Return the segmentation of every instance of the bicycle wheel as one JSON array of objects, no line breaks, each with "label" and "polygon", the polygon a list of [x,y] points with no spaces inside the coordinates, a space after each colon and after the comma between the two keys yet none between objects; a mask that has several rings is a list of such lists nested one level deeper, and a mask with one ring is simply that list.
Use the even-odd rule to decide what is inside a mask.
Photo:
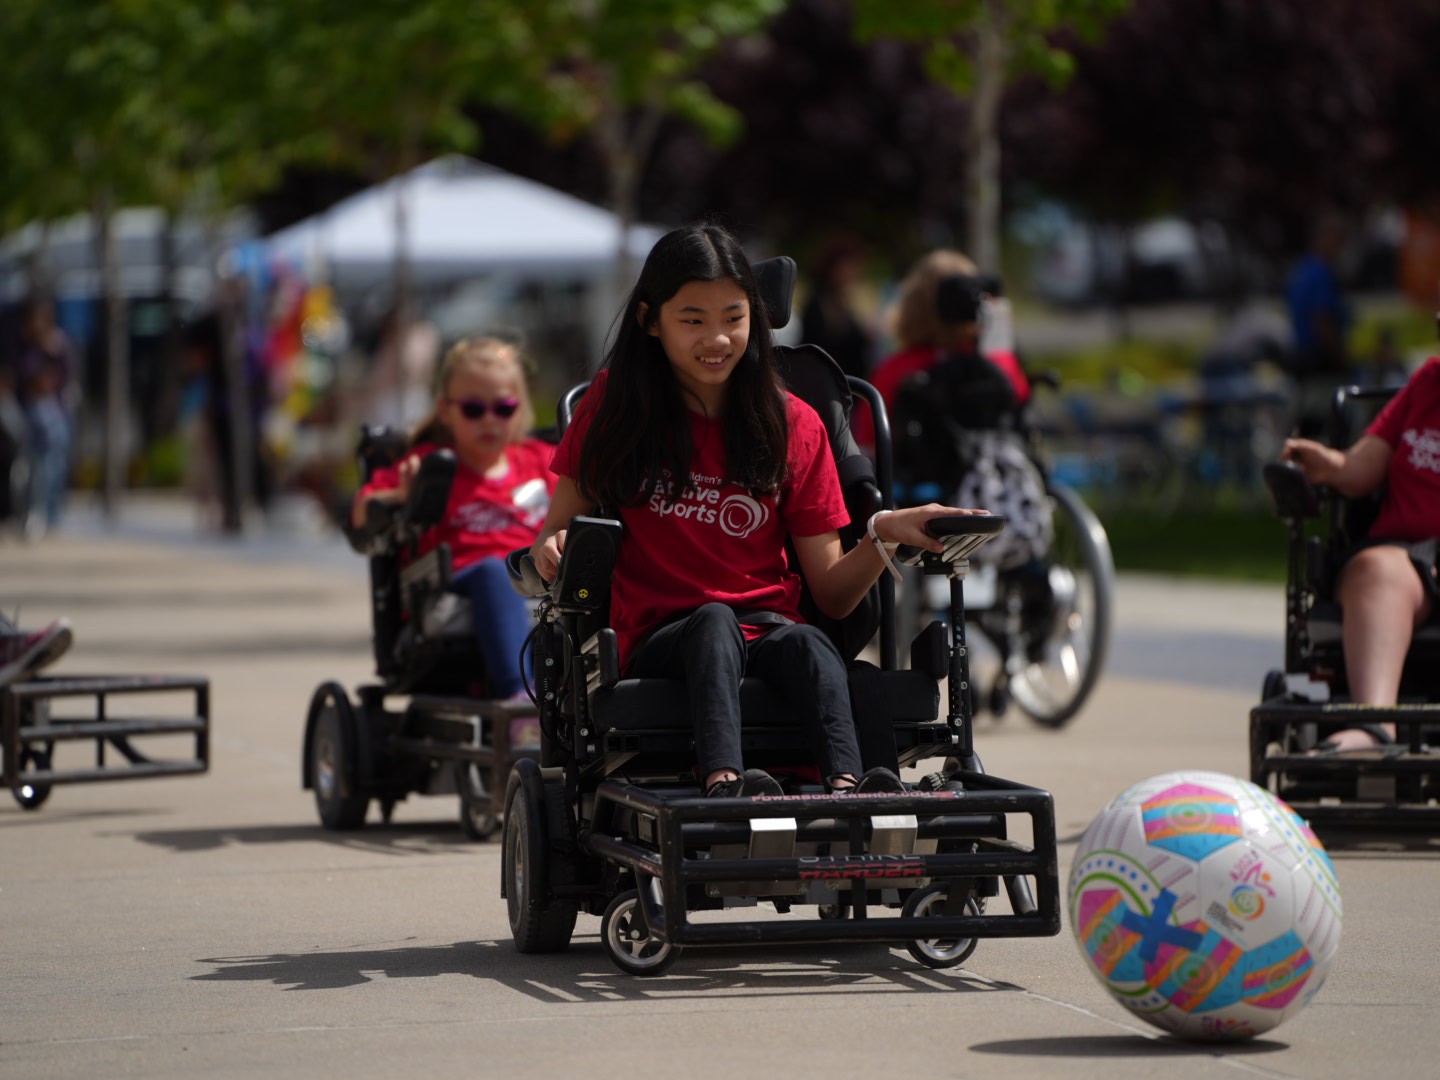
[{"label": "bicycle wheel", "polygon": [[1054,512],[1054,540],[1046,559],[1051,600],[1045,617],[1027,624],[1025,646],[1008,658],[1008,689],[1012,700],[1037,723],[1058,729],[1075,716],[1093,690],[1103,668],[1110,637],[1116,575],[1108,538],[1099,520],[1072,489],[1053,481],[1049,486]]}]

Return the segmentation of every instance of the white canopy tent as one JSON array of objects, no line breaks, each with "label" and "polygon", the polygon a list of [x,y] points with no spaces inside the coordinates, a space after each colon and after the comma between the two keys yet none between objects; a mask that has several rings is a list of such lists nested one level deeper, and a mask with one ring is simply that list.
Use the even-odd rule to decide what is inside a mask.
[{"label": "white canopy tent", "polygon": [[[619,262],[622,249],[620,220],[611,212],[554,189],[460,155],[448,155],[343,200],[323,212],[277,232],[262,240],[267,257],[294,264],[310,281],[327,283],[351,299],[394,290],[402,244],[412,287],[429,296],[477,278],[488,278],[491,296],[530,282],[574,283],[583,286],[588,355],[597,357],[620,300]],[[624,242],[632,276],[663,230],[652,225],[635,225]]]},{"label": "white canopy tent", "polygon": [[[268,254],[295,263],[317,280],[324,280],[343,290],[383,285],[391,280],[402,240],[401,213],[405,222],[403,242],[416,284],[448,283],[492,273],[538,278],[594,279],[613,274],[621,249],[620,223],[613,213],[562,192],[459,155],[448,155],[337,203],[328,210],[275,233],[264,240]],[[643,224],[632,229],[625,249],[639,264],[662,231]]]}]

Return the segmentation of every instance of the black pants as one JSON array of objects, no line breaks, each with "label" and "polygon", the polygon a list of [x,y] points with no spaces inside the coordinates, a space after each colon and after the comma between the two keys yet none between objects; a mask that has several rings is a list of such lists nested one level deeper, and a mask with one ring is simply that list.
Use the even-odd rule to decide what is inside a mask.
[{"label": "black pants", "polygon": [[710,603],[654,632],[637,650],[626,669],[628,677],[677,678],[686,682],[701,777],[720,769],[743,770],[739,689],[742,676],[754,676],[766,682],[804,727],[824,778],[859,774],[861,769],[845,663],[832,643],[818,627],[802,624],[779,625],[762,638],[746,642],[736,612],[721,603]]}]

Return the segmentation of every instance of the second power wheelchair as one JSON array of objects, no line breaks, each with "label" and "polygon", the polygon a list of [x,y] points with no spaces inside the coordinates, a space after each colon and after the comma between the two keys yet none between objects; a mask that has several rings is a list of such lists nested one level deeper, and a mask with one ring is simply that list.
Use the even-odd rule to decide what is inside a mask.
[{"label": "second power wheelchair", "polygon": [[[535,713],[532,707],[494,699],[487,693],[484,662],[474,638],[468,600],[447,591],[451,578],[450,550],[443,545],[414,558],[420,536],[443,518],[455,474],[456,460],[451,450],[440,450],[425,456],[404,505],[368,504],[365,525],[347,530],[352,548],[368,557],[376,681],[360,687],[353,698],[343,685],[329,680],[313,692],[304,729],[302,786],[314,791],[319,819],[326,828],[342,830],[362,827],[372,800],[387,822],[394,805],[411,794],[459,794],[461,828],[470,839],[485,840],[499,828],[499,798],[515,760],[539,755],[537,748],[510,745],[509,721]],[[365,426],[358,449],[361,475],[368,481],[377,469],[397,462],[409,450],[406,434],[386,427]]]},{"label": "second power wheelchair", "polygon": [[[1249,742],[1251,780],[1280,796],[1311,822],[1353,826],[1412,824],[1434,827],[1440,820],[1440,749],[1432,748],[1440,733],[1440,614],[1417,629],[1405,662],[1398,705],[1387,707],[1359,705],[1349,700],[1341,630],[1342,613],[1333,592],[1345,555],[1364,537],[1380,506],[1380,493],[1350,499],[1327,487],[1310,485],[1297,467],[1287,463],[1271,463],[1262,470],[1277,511],[1288,529],[1288,580],[1286,590],[1285,667],[1265,675],[1260,704],[1251,711]],[[1396,389],[1340,387],[1334,397],[1326,440],[1333,447],[1349,447]],[[1340,729],[1364,727],[1383,735],[1381,723],[1394,723],[1397,737],[1368,751],[1314,752],[1327,736]]]},{"label": "second power wheelchair", "polygon": [[[980,938],[1056,935],[1061,925],[1053,799],[1048,792],[984,773],[972,743],[963,589],[969,553],[1002,528],[1004,519],[967,517],[936,523],[959,531],[947,559],[925,553],[924,570],[949,577],[950,626],[935,621],[911,644],[909,669],[898,665],[893,585],[886,576],[848,619],[825,626],[847,657],[854,657],[878,629],[880,665],[852,661],[850,685],[864,767],[898,768],[940,758],[944,767],[896,794],[829,794],[821,784],[794,780],[782,797],[704,798],[692,770],[696,754],[682,681],[624,678],[618,664],[614,633],[606,624],[610,575],[622,536],[619,521],[578,517],[571,525],[557,579],[547,588],[525,552],[513,552],[509,564],[518,590],[541,598],[535,660],[542,729],[541,759],[516,762],[505,797],[502,887],[515,944],[525,954],[566,949],[580,914],[600,917],[602,949],[622,971],[636,976],[662,973],[687,946],[896,941],[927,967],[944,968],[964,962]],[[818,410],[829,431],[852,524],[890,504],[889,434],[882,400],[869,384],[845,377],[824,352],[803,346],[777,349],[788,386]],[[741,683],[746,763],[777,771],[810,763],[808,742],[776,694],[758,679]],[[794,264],[773,259],[756,267],[773,327],[788,321]],[[852,391],[865,395],[876,417],[878,461],[874,467],[855,447],[848,422]],[[574,388],[561,404],[562,423],[584,388]],[[948,678],[948,710],[941,713],[939,683]],[[856,541],[854,524],[841,532],[848,545]]]}]

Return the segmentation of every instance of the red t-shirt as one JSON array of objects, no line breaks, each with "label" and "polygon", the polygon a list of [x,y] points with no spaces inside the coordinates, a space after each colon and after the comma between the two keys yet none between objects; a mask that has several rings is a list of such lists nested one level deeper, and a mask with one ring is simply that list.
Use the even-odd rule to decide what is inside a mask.
[{"label": "red t-shirt", "polygon": [[[938,360],[941,351],[933,345],[903,350],[893,354],[879,364],[869,378],[883,399],[888,409],[893,409],[900,386],[909,376],[930,370]],[[1024,404],[1030,396],[1030,385],[1016,355],[1008,350],[986,353],[986,357],[1003,372],[1015,390],[1017,404]],[[852,418],[852,430],[857,441],[861,446],[874,447],[874,427],[868,403],[858,397]]]},{"label": "red t-shirt", "polygon": [[1440,536],[1440,357],[1432,357],[1416,372],[1369,426],[1366,433],[1381,438],[1393,448],[1387,474],[1387,488],[1381,510],[1369,533],[1370,537],[1408,541],[1423,540]]},{"label": "red t-shirt", "polygon": [[[690,412],[694,449],[689,482],[672,503],[656,492],[643,501],[617,509],[625,530],[612,583],[610,624],[616,630],[622,665],[647,633],[673,617],[710,602],[722,602],[736,609],[775,612],[799,623],[801,583],[797,572],[789,566],[784,544],[788,535],[807,537],[834,531],[849,522],[825,428],[811,406],[787,393],[789,443],[786,476],[779,495],[756,497],[728,478],[721,423]],[[555,454],[552,469],[575,481],[584,439],[609,372],[601,372],[587,391]]]},{"label": "red t-shirt", "polygon": [[[556,480],[549,468],[554,447],[536,438],[506,446],[505,455],[509,468],[505,476],[490,478],[459,463],[443,519],[420,538],[417,555],[423,555],[444,542],[450,546],[454,571],[489,557],[503,558],[512,551],[532,545],[547,514]],[[362,490],[360,495],[398,487],[398,466],[378,469]],[[439,448],[430,444],[420,444],[413,452],[423,457]]]}]

